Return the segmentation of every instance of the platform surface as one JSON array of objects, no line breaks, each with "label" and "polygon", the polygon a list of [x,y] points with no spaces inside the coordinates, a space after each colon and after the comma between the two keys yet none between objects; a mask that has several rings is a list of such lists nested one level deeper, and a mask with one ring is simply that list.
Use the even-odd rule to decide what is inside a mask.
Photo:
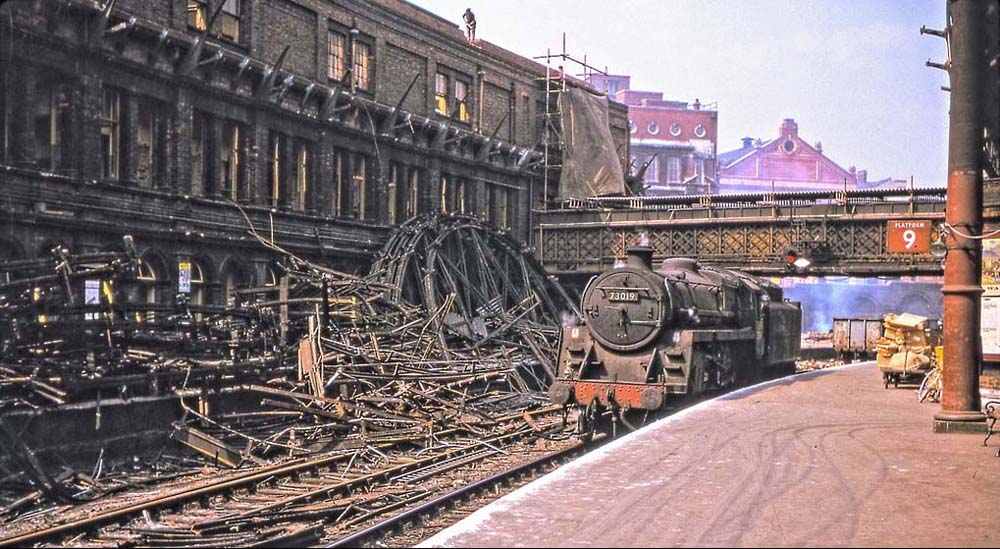
[{"label": "platform surface", "polygon": [[681,546],[901,546],[972,547],[1000,545],[1000,458],[994,457],[1000,434],[990,440],[990,448],[982,447],[982,435],[932,433],[933,415],[940,405],[917,402],[915,388],[884,389],[873,362],[839,368],[820,370],[755,386],[697,405],[611,443],[494,502],[422,543],[419,547],[514,547],[531,546],[590,547]]}]

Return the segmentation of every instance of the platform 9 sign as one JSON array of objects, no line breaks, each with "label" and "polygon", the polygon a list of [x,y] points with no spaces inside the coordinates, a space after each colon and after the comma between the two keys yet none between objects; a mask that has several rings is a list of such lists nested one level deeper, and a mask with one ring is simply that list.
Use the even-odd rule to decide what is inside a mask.
[{"label": "platform 9 sign", "polygon": [[928,220],[909,220],[905,221],[888,221],[887,246],[889,253],[925,253],[930,251],[932,222]]}]

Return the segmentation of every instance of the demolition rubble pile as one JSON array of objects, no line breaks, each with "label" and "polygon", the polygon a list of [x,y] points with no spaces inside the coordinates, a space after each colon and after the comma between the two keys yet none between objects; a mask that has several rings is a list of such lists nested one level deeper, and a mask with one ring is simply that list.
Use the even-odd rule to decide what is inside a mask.
[{"label": "demolition rubble pile", "polygon": [[[262,239],[284,261],[278,285],[236,290],[227,308],[191,305],[181,296],[171,307],[140,304],[137,255],[127,238],[126,252],[73,257],[58,249],[52,259],[17,264],[27,272],[0,287],[0,326],[4,356],[0,360],[0,408],[51,405],[90,398],[103,387],[123,394],[178,394],[183,413],[170,436],[222,467],[261,464],[267,460],[395,442],[429,445],[443,432],[483,436],[545,402],[542,391],[552,373],[560,315],[572,307],[521,246],[505,234],[470,217],[419,217],[404,225],[386,245],[368,277],[357,277],[305,261]],[[242,391],[254,395],[257,409],[211,414],[199,404],[206,391]],[[58,492],[59,481],[27,465],[17,480],[25,490]],[[161,453],[156,464],[183,462],[184,458]],[[31,451],[14,449],[13,462],[28,459]],[[63,482],[79,482],[79,475],[64,475]]]}]

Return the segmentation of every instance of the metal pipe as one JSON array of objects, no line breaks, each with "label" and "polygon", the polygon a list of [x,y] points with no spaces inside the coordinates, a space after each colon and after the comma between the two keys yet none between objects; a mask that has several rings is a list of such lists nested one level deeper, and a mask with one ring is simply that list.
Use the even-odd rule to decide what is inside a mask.
[{"label": "metal pipe", "polygon": [[[983,163],[982,146],[987,68],[985,52],[986,20],[985,3],[978,0],[949,0],[947,8],[951,24],[952,65],[949,71],[952,91],[950,96],[949,169],[946,214],[946,224],[967,235],[976,236],[981,234],[983,222]],[[979,379],[982,357],[982,346],[980,330],[981,266],[982,247],[980,239],[963,237],[951,230],[945,266],[943,293],[944,323],[944,363],[941,409],[935,416],[936,423],[985,421],[985,416],[980,412]]]}]

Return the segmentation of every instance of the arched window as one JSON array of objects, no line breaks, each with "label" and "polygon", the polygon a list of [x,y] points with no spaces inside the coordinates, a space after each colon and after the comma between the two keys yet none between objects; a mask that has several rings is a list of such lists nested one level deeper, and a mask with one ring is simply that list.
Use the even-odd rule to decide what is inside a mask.
[{"label": "arched window", "polygon": [[234,262],[230,262],[225,269],[221,279],[223,292],[222,299],[226,306],[233,306],[236,302],[236,297],[235,293],[237,289],[246,286],[247,280],[244,269]]},{"label": "arched window", "polygon": [[[139,259],[137,266],[137,274],[136,279],[138,283],[138,294],[136,297],[141,305],[155,305],[157,302],[157,286],[158,278],[156,270],[151,261]],[[156,319],[155,311],[140,311],[136,312],[135,319],[139,322],[154,322]]]},{"label": "arched window", "polygon": [[191,262],[191,276],[190,280],[191,290],[190,295],[192,304],[199,305],[203,305],[205,302],[205,280],[201,266],[196,262]]}]

